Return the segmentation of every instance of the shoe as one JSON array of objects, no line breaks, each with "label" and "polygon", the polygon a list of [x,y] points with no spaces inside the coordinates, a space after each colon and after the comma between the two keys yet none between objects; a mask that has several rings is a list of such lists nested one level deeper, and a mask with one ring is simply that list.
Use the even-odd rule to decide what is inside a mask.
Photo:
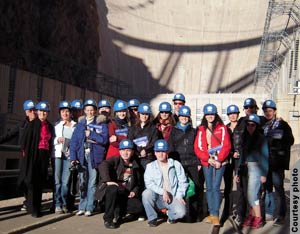
[{"label": "shoe", "polygon": [[21,211],[27,211],[27,207],[24,203],[22,207],[21,206]]},{"label": "shoe", "polygon": [[85,211],[81,210],[79,210],[76,214],[77,216],[81,216],[81,215],[85,214]]},{"label": "shoe", "polygon": [[65,206],[64,205],[62,209],[63,213],[69,213],[69,211],[67,207]]},{"label": "shoe", "polygon": [[138,221],[145,221],[147,219],[143,216],[139,216],[137,220]]},{"label": "shoe", "polygon": [[233,216],[229,216],[229,220],[235,230],[238,232],[241,230],[242,220],[242,218],[238,215],[231,215]]},{"label": "shoe", "polygon": [[264,226],[264,222],[262,217],[254,217],[252,224],[250,227],[252,228],[250,229],[256,229],[260,228]]},{"label": "shoe", "polygon": [[251,215],[249,215],[247,219],[243,222],[242,226],[244,227],[248,227],[252,226],[252,224],[254,220],[255,217]]},{"label": "shoe", "polygon": [[87,211],[83,214],[87,217],[92,216],[92,212],[91,211]]},{"label": "shoe", "polygon": [[176,222],[176,220],[173,220],[169,218],[167,220],[168,225],[169,224],[175,224]]},{"label": "shoe", "polygon": [[32,213],[31,216],[35,218],[38,218],[42,216],[43,215],[39,212],[35,213]]},{"label": "shoe", "polygon": [[217,216],[212,216],[211,221],[212,219],[212,224],[216,226],[219,226],[220,224],[219,217]]},{"label": "shoe", "polygon": [[208,216],[204,219],[204,222],[208,223],[212,223],[212,217],[214,216],[210,215]]},{"label": "shoe", "polygon": [[116,224],[112,221],[106,221],[105,220],[104,225],[107,229],[116,229],[117,228]]},{"label": "shoe", "polygon": [[284,218],[285,217],[278,217],[274,219],[273,227],[274,226],[279,226],[283,225],[285,221]]},{"label": "shoe", "polygon": [[149,228],[150,227],[157,227],[157,219],[154,219],[150,221],[148,223]]},{"label": "shoe", "polygon": [[265,221],[273,221],[274,220],[273,215],[269,214],[266,214],[265,217]]},{"label": "shoe", "polygon": [[61,207],[55,207],[55,212],[56,214],[60,214],[64,213]]}]

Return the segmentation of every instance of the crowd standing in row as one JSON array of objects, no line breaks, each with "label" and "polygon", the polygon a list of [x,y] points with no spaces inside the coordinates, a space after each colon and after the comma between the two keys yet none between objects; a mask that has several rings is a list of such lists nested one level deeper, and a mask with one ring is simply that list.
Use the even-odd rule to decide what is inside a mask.
[{"label": "crowd standing in row", "polygon": [[[108,100],[101,100],[98,104],[92,99],[87,99],[84,103],[76,99],[71,102],[61,101],[58,106],[60,118],[53,126],[47,119],[50,107],[47,102],[42,101],[35,105],[32,100],[25,101],[23,106],[27,118],[19,129],[0,137],[1,144],[18,133],[22,152],[18,185],[25,195],[24,208],[34,217],[41,217],[41,200],[43,186],[47,177],[50,160],[54,171],[54,208],[56,213],[66,213],[73,210],[76,193],[77,173],[79,178],[79,193],[80,201],[76,215],[91,216],[98,203],[105,206],[104,223],[105,227],[112,229],[129,219],[142,219],[146,214],[149,227],[156,227],[159,214],[166,210],[167,222],[173,224],[179,219],[186,222],[202,221],[203,214],[208,216],[203,221],[217,225],[223,225],[228,218],[235,228],[250,227],[254,229],[262,227],[267,219],[274,219],[274,225],[283,225],[286,214],[286,203],[283,184],[285,170],[289,170],[290,148],[294,142],[291,127],[282,119],[276,117],[276,103],[271,100],[266,100],[262,107],[265,116],[257,116],[258,107],[254,98],[247,98],[244,102],[245,117],[239,118],[240,111],[236,105],[227,106],[228,124],[224,125],[215,105],[208,102],[203,108],[203,119],[197,130],[193,128],[190,108],[185,103],[185,96],[179,92],[173,99],[173,113],[171,104],[165,101],[159,104],[157,116],[153,119],[150,105],[133,99],[128,102],[117,100],[112,107]],[[220,189],[222,178],[224,178],[224,208],[219,219],[221,199]],[[236,182],[237,192],[236,201],[231,196],[233,182]],[[205,180],[207,209],[203,200]],[[275,205],[273,187],[278,201]]]}]

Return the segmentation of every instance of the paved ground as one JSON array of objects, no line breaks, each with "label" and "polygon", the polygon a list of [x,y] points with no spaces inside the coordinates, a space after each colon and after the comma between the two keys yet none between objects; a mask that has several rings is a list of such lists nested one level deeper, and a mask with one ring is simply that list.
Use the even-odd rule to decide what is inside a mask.
[{"label": "paved ground", "polygon": [[[20,211],[20,210],[24,198],[19,198],[0,201],[0,234],[24,233],[37,234],[43,233],[44,234],[60,234],[77,233],[94,234],[99,233],[128,234],[134,234],[138,233],[149,234],[155,233],[160,234],[164,233],[197,234],[202,234],[215,233],[212,225],[202,222],[190,224],[184,223],[179,223],[171,225],[166,223],[165,220],[161,220],[162,222],[157,228],[151,228],[147,226],[147,221],[135,221],[121,225],[120,228],[113,230],[106,229],[103,224],[103,213],[97,213],[90,217],[78,217],[73,214],[65,214],[61,215],[50,213],[49,210],[51,203],[52,193],[43,193],[43,216],[40,218],[33,218],[24,211]],[[272,233],[277,234],[285,234],[289,233],[289,223],[282,227],[273,227],[271,222],[268,222],[262,229],[256,230],[244,229],[240,231],[240,233],[267,234]],[[219,233],[228,234],[237,233],[231,225],[228,220],[223,227],[219,229]]]}]

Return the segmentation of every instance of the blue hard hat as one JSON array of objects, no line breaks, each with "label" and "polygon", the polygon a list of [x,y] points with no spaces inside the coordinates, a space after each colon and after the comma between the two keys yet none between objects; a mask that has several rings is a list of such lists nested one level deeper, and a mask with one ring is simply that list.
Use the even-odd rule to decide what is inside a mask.
[{"label": "blue hard hat", "polygon": [[128,101],[128,108],[133,107],[137,107],[141,104],[140,103],[137,99],[132,99]]},{"label": "blue hard hat", "polygon": [[42,111],[46,111],[48,112],[50,111],[50,107],[49,103],[44,101],[40,101],[35,107],[35,109]]},{"label": "blue hard hat", "polygon": [[190,117],[191,115],[191,109],[187,106],[181,106],[179,110],[178,111],[178,116],[183,116]]},{"label": "blue hard hat", "polygon": [[138,113],[149,114],[151,114],[152,113],[150,105],[147,103],[141,103],[138,107]]},{"label": "blue hard hat", "polygon": [[172,108],[171,109],[171,104],[168,102],[161,102],[159,106],[159,112],[171,112]]},{"label": "blue hard hat", "polygon": [[109,101],[105,99],[103,99],[99,101],[98,104],[98,108],[105,107],[110,107],[111,109],[111,105]]},{"label": "blue hard hat", "polygon": [[257,123],[255,124],[260,125],[260,119],[258,115],[254,114],[250,114],[247,118],[246,120],[247,122],[251,121]]},{"label": "blue hard hat", "polygon": [[207,104],[203,107],[203,111],[204,115],[208,115],[210,114],[212,115],[217,114],[217,107],[213,104]]},{"label": "blue hard hat", "polygon": [[133,142],[129,139],[124,139],[119,143],[119,147],[120,151],[122,149],[133,149],[134,147]]},{"label": "blue hard hat", "polygon": [[257,105],[255,99],[251,98],[246,98],[248,99],[245,99],[243,107],[254,106],[252,107],[257,107]]},{"label": "blue hard hat", "polygon": [[113,108],[114,112],[127,110],[127,105],[125,101],[121,100],[118,100],[114,103]]},{"label": "blue hard hat", "polygon": [[35,109],[35,105],[33,101],[31,100],[27,100],[23,103],[23,107],[24,111],[28,110]]},{"label": "blue hard hat", "polygon": [[163,139],[158,139],[160,140],[155,141],[154,147],[154,151],[168,151],[169,148],[168,145],[167,141]]},{"label": "blue hard hat", "polygon": [[234,113],[240,113],[238,106],[234,105],[229,105],[227,108],[227,115]]},{"label": "blue hard hat", "polygon": [[71,108],[82,110],[83,108],[82,101],[79,99],[74,99],[71,103]]},{"label": "blue hard hat", "polygon": [[185,102],[185,96],[181,93],[176,93],[173,98],[172,101],[179,100],[183,102]]},{"label": "blue hard hat", "polygon": [[83,107],[88,106],[93,106],[97,108],[97,102],[96,104],[95,100],[91,99],[86,99],[88,100],[85,100]]},{"label": "blue hard hat", "polygon": [[263,110],[267,108],[271,108],[275,110],[277,109],[276,106],[275,102],[272,100],[267,100],[263,103],[262,108]]},{"label": "blue hard hat", "polygon": [[59,109],[71,109],[71,106],[69,102],[65,100],[64,100],[60,102],[59,105]]}]

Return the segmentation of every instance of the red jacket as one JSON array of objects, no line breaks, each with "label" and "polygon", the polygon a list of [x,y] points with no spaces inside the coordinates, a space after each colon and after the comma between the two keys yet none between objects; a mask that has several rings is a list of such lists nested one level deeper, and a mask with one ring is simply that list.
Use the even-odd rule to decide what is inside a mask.
[{"label": "red jacket", "polygon": [[[218,154],[218,161],[223,162],[228,156],[231,149],[230,135],[229,134],[226,126],[222,124],[218,123],[217,124],[213,132],[213,134],[220,140],[218,141],[211,133],[211,148],[221,145],[220,144],[221,141],[222,148]],[[206,134],[206,128],[203,126],[199,126],[194,144],[194,149],[196,156],[200,159],[201,163],[201,165],[208,167],[208,158],[209,160],[208,146]]]},{"label": "red jacket", "polygon": [[121,135],[117,136],[118,135],[114,132],[119,128],[114,120],[111,120],[108,125],[109,133],[109,137],[113,136],[111,135],[116,135],[117,137],[117,141],[113,142],[110,142],[109,145],[108,151],[106,157],[106,159],[108,159],[114,156],[119,156],[119,144],[122,140],[127,138],[127,134],[126,136]]}]

